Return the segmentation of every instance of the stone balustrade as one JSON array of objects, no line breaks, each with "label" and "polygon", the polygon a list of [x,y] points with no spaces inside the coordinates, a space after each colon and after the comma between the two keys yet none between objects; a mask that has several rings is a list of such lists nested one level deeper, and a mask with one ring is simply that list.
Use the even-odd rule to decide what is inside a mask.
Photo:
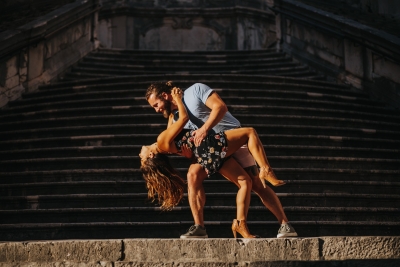
[{"label": "stone balustrade", "polygon": [[293,56],[339,81],[348,84],[365,91],[375,98],[387,102],[396,107],[400,106],[400,61],[400,38],[378,29],[367,26],[350,19],[315,8],[293,0],[275,0],[275,5],[273,9],[277,14],[276,28],[279,47]]},{"label": "stone balustrade", "polygon": [[251,50],[268,48],[276,40],[274,27],[275,21],[274,15],[267,7],[270,1],[260,0],[246,0],[224,1],[219,0],[209,1],[188,1],[184,0],[170,1],[144,1],[126,0],[124,1],[105,1],[99,16],[99,39],[104,47],[108,48],[154,50],[206,50],[210,51],[229,50]]},{"label": "stone balustrade", "polygon": [[98,0],[89,0],[85,1],[78,1],[64,6],[16,29],[4,31],[0,33],[0,107],[4,106],[10,101],[20,98],[22,93],[36,90],[39,85],[48,83],[52,80],[55,80],[59,74],[67,70],[69,67],[98,46],[96,31],[99,4],[98,6]]}]

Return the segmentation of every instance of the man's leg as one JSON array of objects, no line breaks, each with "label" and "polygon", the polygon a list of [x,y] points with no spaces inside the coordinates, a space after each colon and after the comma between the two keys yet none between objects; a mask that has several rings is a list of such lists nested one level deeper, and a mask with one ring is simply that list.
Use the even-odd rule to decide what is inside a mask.
[{"label": "man's leg", "polygon": [[201,166],[200,164],[191,164],[188,171],[187,175],[188,189],[188,199],[194,221],[195,225],[189,228],[188,232],[182,235],[181,234],[181,238],[204,238],[208,237],[204,225],[204,217],[203,212],[205,204],[206,198],[203,185],[203,181],[207,178],[207,174]]},{"label": "man's leg", "polygon": [[189,204],[191,209],[195,224],[200,225],[204,227],[204,221],[203,210],[205,205],[206,199],[203,183],[203,181],[207,178],[207,174],[201,166],[200,164],[191,164],[188,171],[187,175],[188,189],[188,198]]}]

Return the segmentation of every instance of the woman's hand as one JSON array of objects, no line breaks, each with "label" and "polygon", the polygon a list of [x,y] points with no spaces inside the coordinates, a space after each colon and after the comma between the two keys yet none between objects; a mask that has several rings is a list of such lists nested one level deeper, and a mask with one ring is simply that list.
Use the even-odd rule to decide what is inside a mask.
[{"label": "woman's hand", "polygon": [[172,95],[173,100],[175,103],[176,105],[177,101],[178,101],[182,99],[183,93],[181,89],[177,87],[173,87],[175,88],[172,88],[171,93],[171,97]]}]

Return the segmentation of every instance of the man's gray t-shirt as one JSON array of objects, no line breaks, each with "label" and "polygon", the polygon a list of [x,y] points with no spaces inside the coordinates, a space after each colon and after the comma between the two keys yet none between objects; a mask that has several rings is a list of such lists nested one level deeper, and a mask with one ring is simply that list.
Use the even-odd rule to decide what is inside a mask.
[{"label": "man's gray t-shirt", "polygon": [[[213,91],[210,87],[204,84],[200,83],[195,83],[184,91],[183,101],[187,110],[189,114],[189,121],[184,128],[189,129],[197,129],[201,127],[204,123],[209,118],[211,110],[205,105],[206,101]],[[240,127],[240,122],[228,111],[217,125],[213,127],[215,133],[223,131]]]}]

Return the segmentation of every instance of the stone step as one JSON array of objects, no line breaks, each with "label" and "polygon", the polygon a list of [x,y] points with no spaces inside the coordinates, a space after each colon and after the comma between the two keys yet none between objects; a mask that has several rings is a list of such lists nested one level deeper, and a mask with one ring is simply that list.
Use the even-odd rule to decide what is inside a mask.
[{"label": "stone step", "polygon": [[[318,121],[318,125],[327,125],[340,126],[342,121],[346,125],[352,127],[359,125],[362,127],[378,127],[383,130],[397,129],[400,122],[400,116],[381,114],[376,114],[369,112],[345,110],[339,110],[334,107],[330,108],[316,107],[307,107],[305,102],[303,107],[294,107],[289,104],[287,100],[282,100],[282,104],[276,102],[272,105],[228,105],[228,108],[235,117],[253,117],[253,123],[257,123],[257,119],[267,119],[271,122],[271,117],[285,116],[294,118],[294,123],[297,124],[296,118],[303,116],[310,116],[311,120],[316,119],[325,120],[327,124],[322,124]],[[48,121],[53,121],[53,124],[57,123],[54,118],[56,118],[56,114],[52,114],[52,110],[46,112],[46,110],[56,106],[59,114],[66,112],[59,109],[69,107],[70,113],[65,115],[73,115],[71,118],[59,116],[60,120],[78,120],[78,116],[82,116],[79,111],[89,109],[93,112],[98,110],[100,114],[97,113],[87,117],[96,119],[96,116],[120,118],[123,119],[132,116],[153,118],[152,122],[165,122],[161,115],[157,115],[148,105],[143,104],[144,100],[139,102],[143,105],[130,105],[137,99],[119,98],[110,99],[104,98],[105,99],[65,101],[45,103],[31,106],[26,106],[24,110],[31,109],[38,110],[19,115],[20,120],[16,120],[16,115],[10,117],[6,115],[0,116],[6,119],[1,124],[6,130],[9,126],[18,125],[18,121],[22,121],[24,125],[28,123],[34,124],[37,122],[31,117],[36,115],[49,117]]]},{"label": "stone step", "polygon": [[113,58],[98,56],[88,56],[82,59],[76,66],[86,68],[99,68],[112,70],[112,69],[124,71],[125,70],[146,70],[153,71],[153,69],[161,71],[163,70],[170,71],[195,70],[200,70],[209,67],[209,73],[213,73],[226,70],[236,70],[246,68],[252,68],[256,66],[263,67],[268,67],[273,66],[277,67],[281,66],[286,67],[295,67],[301,64],[294,62],[292,58],[288,57],[282,53],[263,55],[257,58],[232,58],[210,59],[205,57],[201,58],[195,58],[189,57],[185,58],[179,57],[172,57],[160,59],[154,58],[145,58],[129,57]]},{"label": "stone step", "polygon": [[[223,93],[219,95],[227,100],[225,101],[229,108],[242,107],[242,109],[249,108],[249,112],[254,112],[254,110],[265,108],[269,106],[277,107],[284,106],[294,108],[313,108],[332,109],[345,111],[362,112],[373,114],[377,111],[376,113],[386,113],[385,115],[389,117],[400,117],[398,112],[390,112],[390,110],[379,108],[379,103],[368,101],[356,101],[360,103],[367,103],[364,105],[349,103],[342,101],[339,97],[334,100],[317,100],[311,97],[302,99],[288,91],[284,92],[275,91],[262,93],[263,95],[267,94],[269,97],[260,96],[262,90],[250,90],[247,97],[239,96],[227,96]],[[147,102],[143,96],[138,96],[138,91],[121,90],[119,91],[91,92],[59,95],[24,99],[15,102],[11,108],[2,112],[4,114],[11,111],[17,112],[20,111],[48,108],[56,105],[58,109],[79,105],[83,106],[86,102],[88,106],[96,105],[96,99],[101,105],[114,106],[130,106],[135,105],[142,106],[145,110],[150,108]],[[311,94],[306,93],[302,93],[306,97]],[[266,103],[274,103],[271,105],[266,105]]]},{"label": "stone step", "polygon": [[[91,147],[96,146],[100,146],[136,144],[139,139],[142,145],[154,143],[158,135],[156,134],[109,134],[107,135],[92,135],[70,136],[57,137],[37,138],[34,137],[26,139],[0,141],[0,151],[5,151],[17,149],[31,149],[38,148],[61,147],[79,147],[86,146]],[[258,134],[263,144],[285,145],[329,146],[349,148],[352,147],[361,148],[398,149],[400,148],[400,140],[395,140],[372,138],[363,138],[340,136],[316,135],[291,135],[269,134],[259,134]]]},{"label": "stone step", "polygon": [[[266,97],[276,99],[283,99],[287,98],[301,100],[299,99],[316,100],[327,100],[336,102],[353,103],[375,106],[382,106],[382,103],[370,100],[364,95],[352,91],[326,88],[318,86],[307,85],[294,87],[290,84],[280,84],[270,82],[261,84],[253,84],[254,88],[249,86],[245,89],[240,87],[227,89],[222,87],[217,87],[209,85],[223,97],[240,97],[240,99],[245,101],[249,99],[250,101],[255,97]],[[144,96],[146,88],[151,82],[139,86],[128,83],[119,84],[118,89],[110,88],[108,84],[91,85],[78,87],[77,86],[53,89],[50,95],[47,90],[42,90],[25,94],[22,99],[10,103],[14,103],[9,107],[39,103],[51,102],[63,100],[72,100],[104,98],[104,97],[111,98],[127,97],[145,101]],[[185,83],[183,89],[187,86],[192,85]],[[220,83],[214,85],[228,86]]]},{"label": "stone step", "polygon": [[[48,158],[23,159],[17,160],[6,160],[0,161],[0,167],[5,172],[17,172],[23,170],[28,171],[51,170],[82,169],[105,168],[140,168],[140,160],[139,156],[107,156],[101,157],[97,156],[95,157],[70,157]],[[273,168],[327,168],[354,169],[361,169],[366,167],[379,170],[400,170],[400,159],[359,158],[343,157],[300,156],[269,156],[268,159]],[[182,157],[171,156],[172,165],[176,168],[187,168],[190,162],[186,158]]]},{"label": "stone step", "polygon": [[[65,182],[100,181],[114,181],[118,182],[137,181],[143,181],[142,175],[139,169],[132,168],[130,169],[102,169],[71,169],[67,170],[35,171],[5,172],[0,172],[1,184],[8,185],[13,185],[23,183]],[[339,181],[343,183],[350,181],[383,182],[394,183],[398,182],[400,171],[396,170],[352,169],[339,169],[317,168],[277,168],[273,167],[274,171],[280,179],[292,181],[313,180]],[[187,172],[187,168],[177,168],[180,172],[182,176]],[[218,173],[213,178],[223,179]],[[273,189],[279,191],[280,187]]]},{"label": "stone step", "polygon": [[[326,91],[325,87],[309,85],[299,85],[295,87],[289,84],[288,85],[279,83],[268,82],[263,84],[262,88],[251,88],[247,87],[241,88],[228,88],[214,87],[212,83],[210,86],[223,97],[257,97],[286,98],[316,100],[327,100],[336,102],[351,103],[375,106],[382,105],[383,103],[368,99],[366,95],[362,94],[356,95],[351,91],[352,96],[348,96],[349,91],[331,89],[330,92],[318,93],[313,91]],[[118,89],[115,89],[116,84],[103,84],[79,86],[67,86],[62,88],[42,90],[24,94],[21,103],[33,98],[49,100],[60,99],[65,99],[65,97],[72,97],[79,96],[79,99],[84,98],[92,98],[98,96],[110,96],[122,95],[126,97],[140,97],[144,98],[145,91],[150,82],[146,84],[145,82],[137,83],[128,83],[118,83]],[[187,82],[184,83],[180,82],[182,89],[192,85]],[[51,90],[51,95],[47,92]]]},{"label": "stone step", "polygon": [[121,84],[134,83],[142,86],[141,88],[145,89],[151,82],[158,81],[172,80],[179,86],[183,88],[198,82],[206,84],[213,88],[250,88],[257,89],[264,88],[266,84],[275,83],[285,84],[288,88],[289,84],[295,90],[295,86],[306,86],[319,88],[319,93],[330,92],[347,92],[349,95],[358,96],[364,95],[365,97],[369,98],[368,94],[359,90],[352,89],[348,86],[326,81],[319,81],[311,79],[303,79],[287,77],[264,75],[229,74],[228,74],[170,74],[167,78],[164,74],[154,75],[136,75],[98,78],[75,81],[55,82],[47,85],[43,85],[38,88],[41,90],[49,90],[77,86],[82,87],[91,85],[104,84],[114,84],[114,88],[119,86]]},{"label": "stone step", "polygon": [[[73,223],[104,222],[142,222],[155,221],[159,222],[180,221],[190,221],[192,217],[189,206],[174,207],[171,211],[163,212],[157,207],[127,207],[93,208],[45,209],[28,210],[28,209],[13,210],[0,210],[0,224],[31,223]],[[301,220],[310,221],[360,221],[395,222],[400,220],[400,208],[372,207],[374,208],[362,207],[315,207],[287,206],[283,209],[288,217],[295,221]],[[204,206],[204,214],[212,221],[229,221],[236,217],[236,206]],[[272,221],[276,218],[263,206],[250,206],[248,217],[248,221]]]},{"label": "stone step", "polygon": [[125,58],[129,57],[136,58],[167,58],[171,57],[182,58],[211,58],[215,59],[232,58],[259,58],[266,55],[272,55],[282,53],[284,52],[279,51],[274,48],[253,50],[234,50],[212,51],[206,51],[164,50],[131,50],[113,49],[101,48],[97,50],[92,52],[88,56],[96,57],[96,56],[112,58]]},{"label": "stone step", "polygon": [[[191,68],[187,66],[179,66],[178,68],[160,67],[155,67],[147,66],[148,69],[141,67],[137,68],[121,65],[115,66],[101,66],[90,64],[90,66],[85,65],[71,68],[71,72],[64,74],[63,79],[68,80],[97,77],[131,75],[152,74],[173,74],[177,73],[192,74],[210,73],[211,70],[215,75],[219,73],[251,74],[275,75],[280,76],[297,77],[301,78],[311,76],[317,74],[306,66],[286,66],[286,64],[272,65],[273,64],[257,65],[251,65],[245,64],[238,69],[238,66],[226,67],[220,67],[214,65],[210,67],[206,66],[202,67]],[[185,72],[181,70],[185,68]]]},{"label": "stone step", "polygon": [[[0,239],[4,241],[39,240],[86,239],[147,238],[177,238],[186,231],[194,223],[191,221],[181,221],[173,220],[170,222],[101,222],[97,221],[88,223],[51,223],[29,224],[27,223],[0,225]],[[381,222],[372,221],[366,222],[358,221],[291,221],[300,237],[333,236],[365,236],[367,232],[369,236],[389,236],[400,235],[400,222]],[[224,221],[206,221],[205,222],[208,234],[210,238],[233,238],[231,229],[232,220]],[[248,225],[251,232],[262,237],[276,237],[279,226],[275,220],[273,221],[249,221]],[[286,242],[291,240],[284,239]]]},{"label": "stone step", "polygon": [[104,56],[108,56],[114,58],[119,58],[117,57],[125,58],[130,56],[135,57],[153,57],[157,58],[161,57],[180,56],[184,58],[193,57],[216,57],[220,58],[227,57],[255,57],[257,58],[263,55],[268,54],[274,54],[278,51],[274,48],[263,49],[249,50],[234,50],[212,51],[200,51],[178,50],[137,50],[113,49],[101,48],[93,52],[89,55],[97,56],[96,55]]},{"label": "stone step", "polygon": [[[8,131],[0,131],[0,137],[6,140],[11,140],[38,137],[74,136],[88,134],[123,134],[133,132],[140,134],[158,134],[164,130],[166,121],[158,114],[142,114],[89,116],[73,117],[63,117],[8,123],[0,123],[0,127]],[[241,126],[255,128],[259,134],[265,133],[274,134],[291,134],[295,133],[300,134],[329,135],[353,137],[368,137],[397,140],[399,136],[400,124],[389,122],[375,121],[359,119],[309,116],[279,115],[241,114],[235,116],[241,121],[247,121]],[[269,123],[259,124],[264,121]],[[147,118],[147,124],[144,122]],[[326,114],[319,114],[322,116]]]},{"label": "stone step", "polygon": [[[46,227],[50,230],[53,225],[39,226],[25,225],[32,233],[32,241],[22,242],[5,242],[0,245],[2,250],[6,252],[0,262],[4,267],[25,265],[34,266],[58,266],[66,263],[70,265],[89,266],[96,264],[103,266],[146,266],[150,267],[169,266],[191,267],[196,266],[219,266],[223,267],[242,266],[262,266],[277,267],[288,266],[305,267],[311,264],[322,267],[335,266],[340,267],[355,266],[374,267],[378,266],[397,267],[399,263],[399,252],[393,248],[398,246],[399,237],[381,236],[352,236],[301,238],[283,238],[233,239],[232,234],[223,240],[213,238],[192,240],[154,238],[156,239],[130,238],[133,233],[123,236],[124,231],[129,228],[147,231],[148,226],[131,223],[126,225],[118,224],[111,225],[96,223],[92,226],[99,229],[109,226],[115,234],[122,237],[116,239],[112,238],[107,240],[108,233],[103,235],[103,240],[74,240],[36,241],[33,233],[43,231]],[[75,237],[81,232],[86,236],[90,236],[90,231],[84,231],[87,226],[74,224],[73,230],[68,231]],[[177,224],[169,225],[162,224],[158,225],[168,231],[178,232],[175,228],[182,228],[187,225],[185,221]],[[315,222],[295,222],[300,228],[307,227],[319,229],[323,223]],[[207,230],[214,233],[219,227],[224,233],[229,226],[227,221],[220,224],[212,224]],[[253,222],[251,227],[275,228],[276,224],[272,222]],[[62,236],[69,227],[63,223],[60,231],[55,235]],[[340,226],[330,222],[332,228]],[[14,231],[23,226],[12,228]],[[350,228],[350,223],[343,226]]]},{"label": "stone step", "polygon": [[[105,156],[130,156],[139,155],[142,145],[121,145],[119,146],[93,146],[71,147],[56,147],[48,148],[26,149],[16,150],[0,151],[0,158],[6,158],[10,160],[15,159],[37,158],[44,157],[50,157],[54,158],[63,157],[82,157]],[[346,157],[374,158],[397,159],[400,151],[399,149],[381,149],[359,148],[346,148],[340,147],[318,146],[274,145],[265,145],[264,148],[268,155],[269,156],[317,156],[330,157],[334,156],[339,157]]]},{"label": "stone step", "polygon": [[[67,195],[72,193],[77,194],[121,194],[146,193],[145,185],[145,181],[140,178],[140,174],[137,174],[137,180],[123,180],[117,181],[110,175],[109,180],[95,180],[91,181],[89,177],[83,181],[69,181],[61,182],[67,180],[68,174],[63,177],[57,177],[58,180],[53,182],[41,182],[35,183],[23,181],[19,183],[17,178],[13,183],[5,184],[2,178],[0,185],[0,195],[4,197],[24,197],[34,195],[44,195],[44,196],[56,194]],[[357,194],[400,194],[400,182],[370,181],[352,181],[335,179],[337,180],[287,180],[287,184],[282,187],[273,187],[273,190],[278,193],[278,196],[284,195],[288,193],[334,193]],[[236,193],[238,189],[230,181],[216,175],[203,182],[206,194],[227,192]],[[279,178],[285,177],[284,172],[278,169]],[[303,178],[308,178],[306,173]]]},{"label": "stone step", "polygon": [[[103,194],[99,193],[89,194],[76,194],[74,189],[73,194],[59,194],[16,196],[0,196],[0,210],[20,210],[24,209],[33,210],[82,208],[143,207],[158,207],[157,203],[150,202],[147,198],[147,193],[123,193]],[[359,194],[337,193],[305,193],[298,192],[294,193],[276,193],[284,207],[294,206],[309,207],[376,207],[397,208],[400,204],[400,198],[399,194]],[[236,207],[236,192],[222,192],[214,193],[206,191],[207,206],[227,206]],[[250,205],[255,207],[263,205],[259,197],[253,192]],[[188,207],[187,195],[185,194],[184,200],[180,203],[178,207]],[[232,191],[237,188],[231,184]],[[144,190],[144,185],[142,184]]]}]

